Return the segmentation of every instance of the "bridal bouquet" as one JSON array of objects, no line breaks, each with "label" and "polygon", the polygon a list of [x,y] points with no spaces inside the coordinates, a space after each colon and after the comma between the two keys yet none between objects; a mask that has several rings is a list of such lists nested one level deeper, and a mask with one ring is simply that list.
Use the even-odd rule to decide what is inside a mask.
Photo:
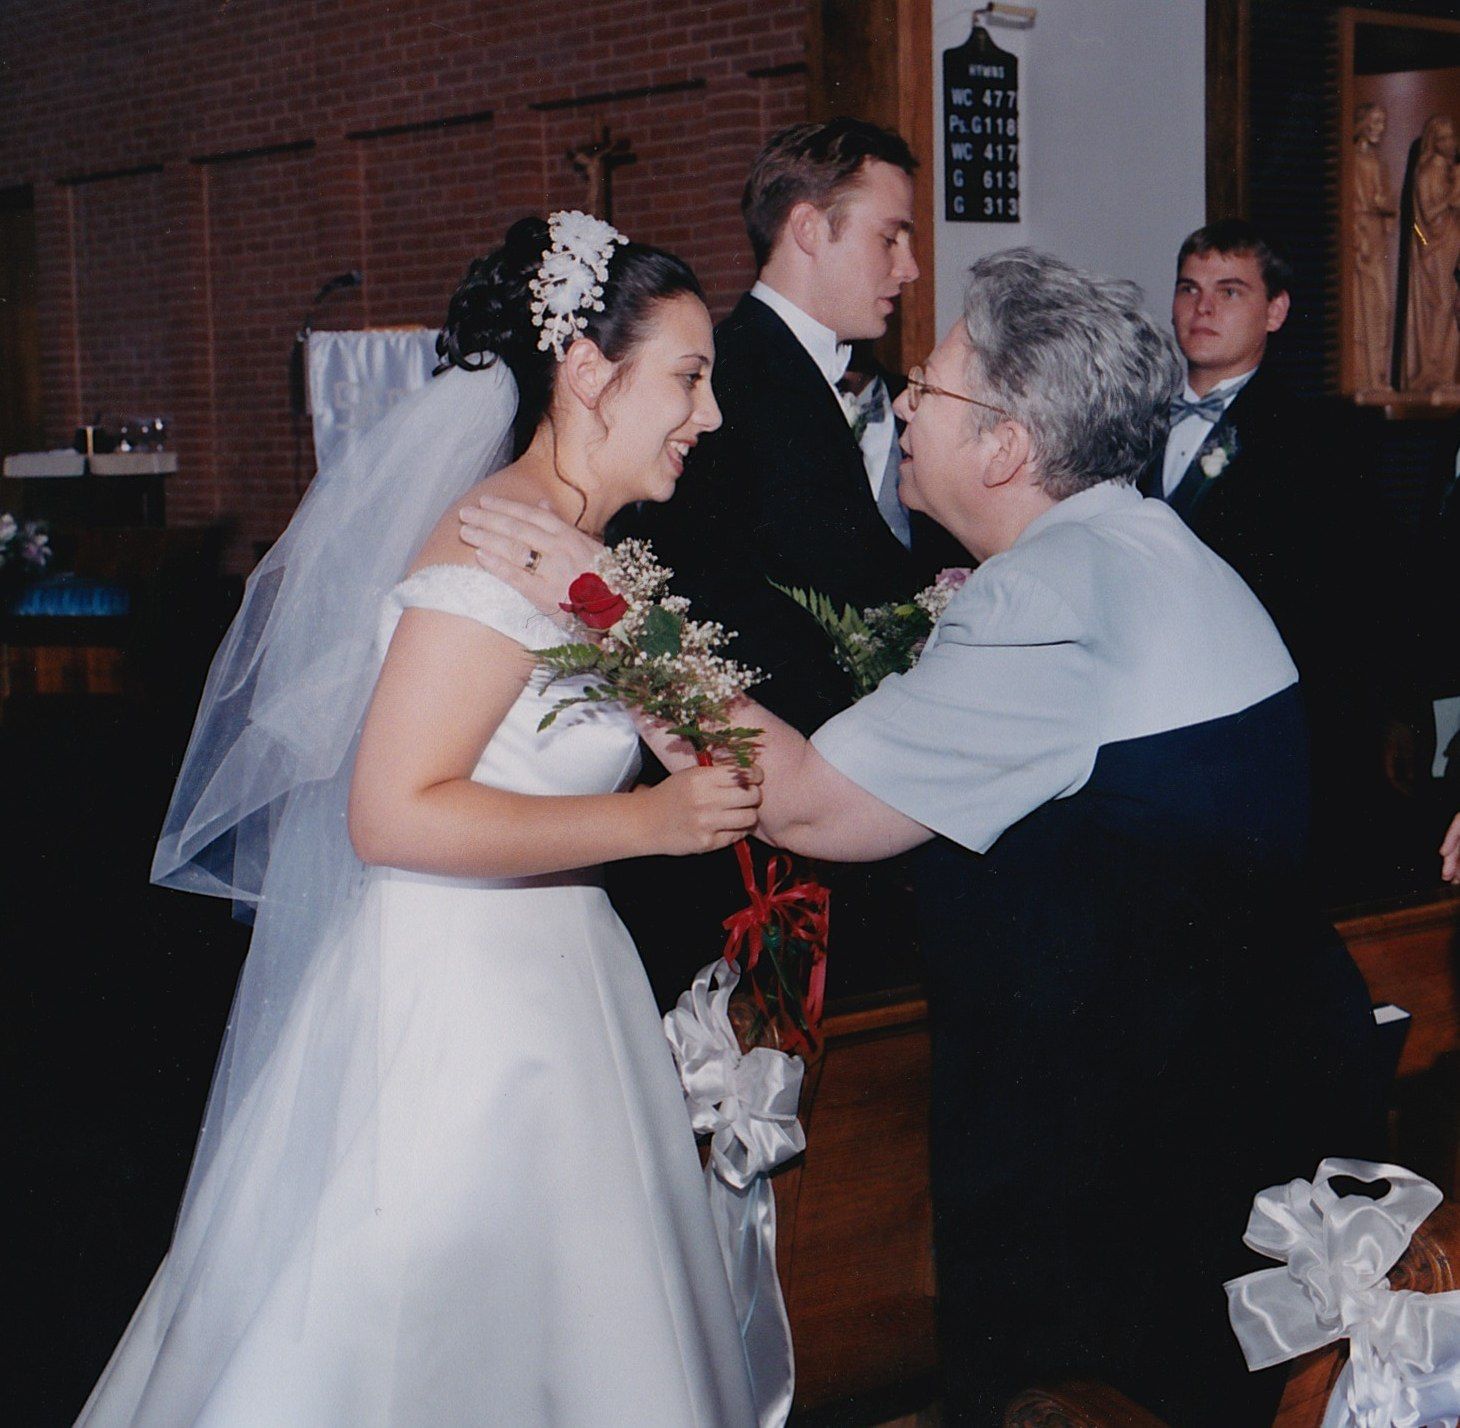
[{"label": "bridal bouquet", "polygon": [[[559,699],[538,725],[548,729],[564,710],[579,705],[617,701],[662,722],[694,748],[700,764],[712,764],[718,752],[744,768],[753,761],[759,729],[736,726],[730,708],[762,675],[719,652],[731,637],[719,624],[688,619],[689,600],[667,593],[673,571],[658,564],[648,543],[630,539],[602,552],[593,569],[574,579],[562,606],[591,637],[534,652],[548,686],[566,678],[586,676],[590,681],[578,692]],[[745,1046],[764,1044],[813,1053],[819,1046],[818,1029],[823,1007],[829,892],[813,879],[792,879],[790,861],[781,854],[770,859],[762,887],[746,841],[733,844],[749,902],[722,923],[728,935],[722,957],[739,968],[744,1000],[732,1019]]]},{"label": "bridal bouquet", "polygon": [[832,641],[832,657],[851,676],[858,699],[875,689],[887,674],[904,672],[916,662],[935,623],[972,572],[967,567],[949,567],[941,571],[934,582],[905,603],[885,603],[858,612],[849,604],[838,614],[832,602],[822,593],[773,584],[813,617]]},{"label": "bridal bouquet", "polygon": [[576,577],[561,608],[598,637],[534,652],[550,683],[578,675],[596,679],[581,692],[558,700],[538,726],[547,729],[565,709],[581,703],[619,702],[664,722],[703,756],[721,749],[742,768],[752,763],[758,729],[735,727],[728,712],[734,701],[761,678],[760,671],[741,665],[718,652],[730,637],[718,623],[688,620],[689,601],[666,591],[673,572],[658,564],[647,541],[626,540],[604,551],[593,570]]}]

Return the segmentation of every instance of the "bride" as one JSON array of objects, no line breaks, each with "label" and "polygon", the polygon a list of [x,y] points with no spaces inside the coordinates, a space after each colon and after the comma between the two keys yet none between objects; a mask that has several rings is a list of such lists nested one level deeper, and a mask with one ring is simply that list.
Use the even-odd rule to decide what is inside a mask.
[{"label": "bride", "polygon": [[79,1419],[83,1425],[311,1425],[565,1425],[743,1428],[756,1420],[748,1369],[675,1069],[638,959],[593,870],[608,858],[706,851],[733,841],[754,823],[758,774],[699,768],[629,792],[638,765],[635,726],[617,707],[588,706],[543,732],[528,650],[562,642],[562,630],[474,562],[457,537],[457,506],[487,491],[545,508],[592,533],[629,500],[669,498],[689,447],[721,420],[711,389],[712,330],[697,282],[685,264],[578,213],[516,223],[499,250],[470,266],[438,344],[445,370],[318,478],[285,534],[251,578],[242,609],[215,661],[153,870],[163,883],[235,898],[256,920],[172,1247]]}]

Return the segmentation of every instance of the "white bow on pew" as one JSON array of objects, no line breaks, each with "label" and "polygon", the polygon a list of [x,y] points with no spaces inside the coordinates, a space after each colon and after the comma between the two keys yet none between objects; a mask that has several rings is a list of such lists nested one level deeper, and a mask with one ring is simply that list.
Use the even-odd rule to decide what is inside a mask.
[{"label": "white bow on pew", "polygon": [[794,1364],[789,1323],[776,1270],[775,1202],[768,1172],[806,1148],[797,1112],[804,1067],[802,1060],[764,1046],[742,1053],[728,1015],[729,999],[739,980],[739,968],[719,957],[700,971],[663,1022],[680,1072],[695,1132],[711,1135],[707,1177],[711,1209],[745,1345],[760,1428],[779,1428],[790,1412],[794,1386]]},{"label": "white bow on pew", "polygon": [[[1300,1178],[1257,1194],[1244,1240],[1253,1249],[1284,1264],[1228,1282],[1229,1316],[1250,1370],[1281,1363],[1346,1336],[1351,1356],[1329,1398],[1322,1428],[1455,1428],[1460,1410],[1460,1291],[1438,1294],[1391,1290],[1386,1275],[1408,1247],[1413,1233],[1444,1198],[1435,1186],[1399,1166],[1338,1158],[1322,1161],[1312,1183]],[[1338,1176],[1369,1183],[1386,1179],[1391,1187],[1381,1199],[1339,1194],[1331,1185]]]}]

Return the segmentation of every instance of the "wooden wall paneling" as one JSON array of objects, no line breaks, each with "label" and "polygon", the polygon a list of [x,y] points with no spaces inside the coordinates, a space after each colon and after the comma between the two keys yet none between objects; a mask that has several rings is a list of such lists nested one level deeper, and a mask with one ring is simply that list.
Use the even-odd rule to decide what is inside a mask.
[{"label": "wooden wall paneling", "polygon": [[933,101],[931,0],[818,0],[810,6],[808,34],[809,110],[813,119],[849,114],[898,130],[908,142],[920,165],[915,180],[916,257],[923,276],[906,290],[877,352],[887,366],[901,370],[924,360],[936,343],[933,277]]},{"label": "wooden wall paneling", "polygon": [[807,60],[810,77],[809,109],[811,119],[824,119],[840,115],[853,115],[894,128],[899,120],[900,0],[815,0],[808,8]]},{"label": "wooden wall paneling", "polygon": [[902,370],[925,361],[937,343],[934,271],[935,196],[934,191],[934,81],[932,47],[932,0],[899,0],[899,128],[920,163],[915,179],[915,222],[914,252],[922,275],[904,294],[902,301]]},{"label": "wooden wall paneling", "polygon": [[1251,0],[1206,0],[1206,217],[1208,222],[1224,217],[1248,216],[1250,168],[1250,122],[1249,113],[1251,38]]}]

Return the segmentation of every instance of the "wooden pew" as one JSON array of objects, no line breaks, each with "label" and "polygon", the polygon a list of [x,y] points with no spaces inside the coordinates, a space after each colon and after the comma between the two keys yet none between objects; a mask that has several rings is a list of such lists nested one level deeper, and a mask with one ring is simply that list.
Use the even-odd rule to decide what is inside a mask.
[{"label": "wooden pew", "polygon": [[1415,903],[1341,919],[1335,924],[1365,979],[1375,1004],[1391,1002],[1410,1012],[1413,1019],[1398,1070],[1400,1078],[1428,1072],[1460,1053],[1460,977],[1457,973],[1457,931],[1460,927],[1460,890],[1449,890]]},{"label": "wooden pew", "polygon": [[927,1163],[929,1052],[926,1002],[912,990],[848,1005],[825,1018],[825,1052],[809,1069],[801,1106],[808,1152],[774,1180],[777,1199],[777,1261],[795,1341],[797,1414],[829,1404],[901,1391],[915,1405],[930,1400],[936,1360],[931,1208]]},{"label": "wooden pew", "polygon": [[1376,1003],[1391,1002],[1411,1012],[1412,1020],[1392,1094],[1389,1118],[1389,1157],[1433,1181],[1452,1199],[1460,1197],[1460,892],[1453,890],[1425,901],[1346,918],[1336,923],[1366,980]]},{"label": "wooden pew", "polygon": [[[795,1341],[797,1365],[796,1423],[845,1422],[834,1406],[886,1404],[888,1416],[929,1402],[937,1364],[933,1319],[934,1282],[926,1133],[929,1069],[927,1006],[917,988],[834,1008],[825,1023],[826,1053],[809,1071],[802,1104],[807,1153],[775,1178],[778,1210],[778,1263]],[[1412,1013],[1413,1022],[1400,1066],[1399,1098],[1437,1078],[1444,1084],[1414,1099],[1423,1120],[1450,1113],[1450,1175],[1429,1164],[1412,1165],[1454,1195],[1460,1100],[1446,1090],[1460,1058],[1460,981],[1456,966],[1460,895],[1443,891],[1419,903],[1347,918],[1337,924],[1369,984],[1375,1003],[1394,1002]]]}]

